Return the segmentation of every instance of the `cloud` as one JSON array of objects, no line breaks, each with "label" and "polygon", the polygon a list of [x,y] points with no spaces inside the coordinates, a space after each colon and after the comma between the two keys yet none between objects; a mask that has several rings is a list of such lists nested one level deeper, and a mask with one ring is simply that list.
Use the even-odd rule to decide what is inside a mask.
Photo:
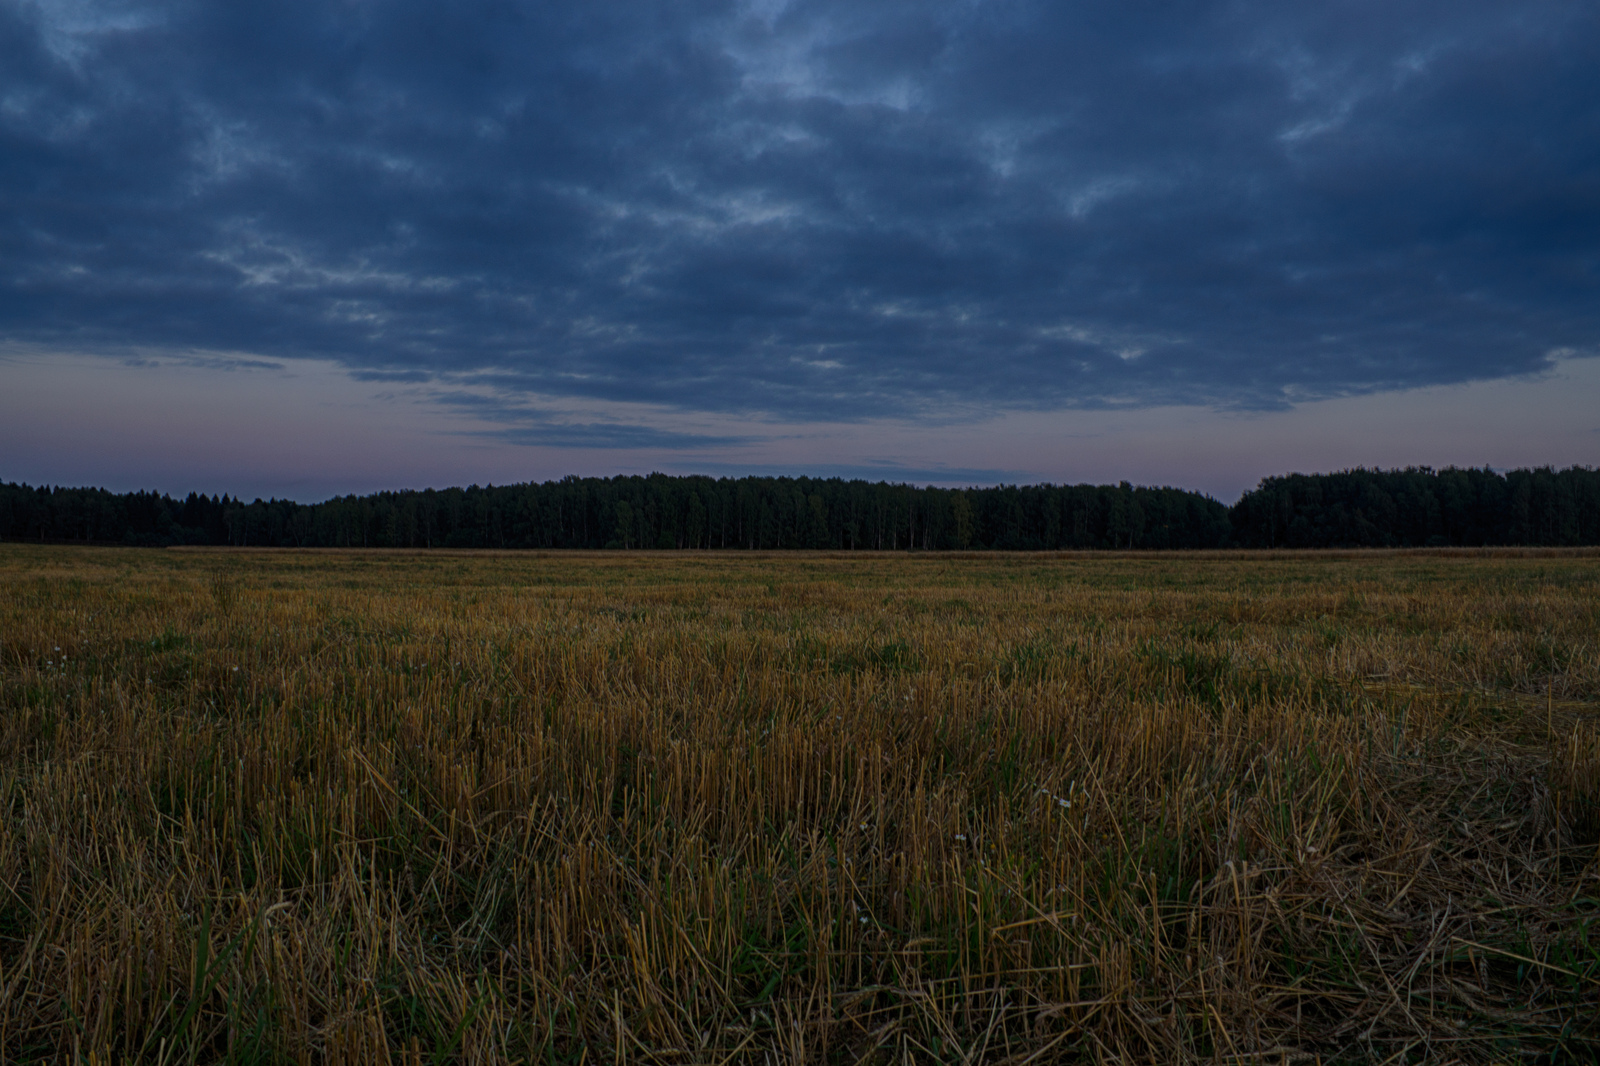
[{"label": "cloud", "polygon": [[648,426],[606,422],[589,423],[549,422],[505,427],[477,434],[514,444],[569,449],[614,449],[699,450],[748,444],[750,437],[672,432]]},{"label": "cloud", "polygon": [[[795,421],[938,417],[949,411],[1192,404],[1265,410],[1308,399],[1543,373],[1554,349],[1594,350],[1600,338],[1600,12],[1561,3],[1273,4],[965,2],[695,2],[662,6],[480,2],[19,3],[0,3],[0,341],[86,350],[213,350],[336,360],[367,380],[418,382],[475,374],[510,404],[533,395]],[[723,439],[601,423],[503,428],[537,442],[688,447]]]},{"label": "cloud", "polygon": [[[469,414],[476,428],[456,431],[456,435],[527,446],[562,449],[653,450],[672,452],[703,452],[709,449],[736,447],[771,438],[712,433],[694,429],[679,430],[648,423],[660,419],[660,412],[641,412],[618,409],[596,415],[594,411],[554,410],[521,400],[522,390],[499,379],[476,376],[433,389],[430,398],[437,407]],[[643,415],[629,420],[628,413]]]},{"label": "cloud", "polygon": [[1015,483],[1032,480],[1034,476],[1029,472],[1009,469],[955,466],[939,464],[909,465],[889,460],[854,463],[757,464],[743,463],[713,463],[709,469],[697,467],[691,472],[730,477],[746,476],[832,478],[954,487]]}]

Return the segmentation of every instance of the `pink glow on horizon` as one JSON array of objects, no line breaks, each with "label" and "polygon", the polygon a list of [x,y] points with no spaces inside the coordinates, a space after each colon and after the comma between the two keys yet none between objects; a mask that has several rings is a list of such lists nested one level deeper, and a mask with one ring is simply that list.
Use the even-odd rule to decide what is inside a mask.
[{"label": "pink glow on horizon", "polygon": [[[431,386],[362,382],[332,363],[156,356],[137,364],[84,355],[12,352],[0,357],[0,480],[186,493],[190,491],[317,500],[348,492],[546,480],[569,474],[815,472],[954,485],[984,480],[1164,484],[1201,490],[1229,503],[1265,475],[1366,466],[1568,466],[1600,463],[1600,359],[1563,360],[1545,377],[1432,388],[1303,404],[1285,412],[1241,413],[1186,407],[1115,411],[1014,412],[938,426],[903,421],[797,424],[550,400],[542,409],[559,420],[631,422],[665,430],[744,437],[744,443],[685,450],[658,448],[568,448],[514,444],[491,435],[499,428],[440,402]],[[973,470],[996,471],[996,477],[973,478]]]}]

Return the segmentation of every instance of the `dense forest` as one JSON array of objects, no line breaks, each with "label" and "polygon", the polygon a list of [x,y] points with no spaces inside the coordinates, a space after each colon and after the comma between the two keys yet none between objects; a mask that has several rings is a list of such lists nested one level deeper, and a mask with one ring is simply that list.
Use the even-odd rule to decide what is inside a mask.
[{"label": "dense forest", "polygon": [[316,504],[192,494],[182,500],[150,492],[115,494],[100,489],[35,487],[0,482],[0,539],[163,545],[318,547],[1001,550],[1600,544],[1600,471],[1575,466],[1566,470],[1364,470],[1268,478],[1231,508],[1201,494],[1170,488],[1041,485],[948,489],[842,479],[670,477],[567,478],[546,483],[381,493],[336,498]]},{"label": "dense forest", "polygon": [[10,540],[96,541],[149,545],[194,544],[311,547],[875,549],[1203,548],[1221,546],[1229,537],[1228,509],[1205,495],[1173,489],[1121,486],[1037,486],[955,490],[833,479],[672,477],[656,474],[605,479],[570,477],[540,484],[376,493],[306,505],[284,500],[245,501],[192,494],[182,501],[154,493],[113,494],[100,490],[0,485],[0,537]]},{"label": "dense forest", "polygon": [[1515,470],[1502,474],[1486,469],[1422,468],[1388,471],[1358,469],[1333,474],[1277,476],[1265,479],[1231,509],[1232,543],[1240,547],[1297,547],[1487,546],[1492,545],[1567,546],[1600,544],[1600,470],[1575,466],[1561,471],[1546,468]]}]

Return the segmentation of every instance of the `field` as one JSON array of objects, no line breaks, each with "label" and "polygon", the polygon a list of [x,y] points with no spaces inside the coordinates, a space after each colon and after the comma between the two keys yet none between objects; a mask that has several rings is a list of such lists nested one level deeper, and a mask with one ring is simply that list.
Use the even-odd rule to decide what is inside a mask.
[{"label": "field", "polygon": [[0,547],[0,1046],[5,1062],[678,1063],[1574,1061],[1600,1056],[1600,555],[1589,553],[1064,556],[167,552],[7,545]]}]

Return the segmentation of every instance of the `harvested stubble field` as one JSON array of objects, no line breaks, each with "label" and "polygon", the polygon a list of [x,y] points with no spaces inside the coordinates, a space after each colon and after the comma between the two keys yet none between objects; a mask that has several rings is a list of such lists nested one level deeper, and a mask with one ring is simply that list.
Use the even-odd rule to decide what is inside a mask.
[{"label": "harvested stubble field", "polygon": [[0,545],[0,1051],[7,1062],[1254,1062],[1583,1060],[1600,1053],[1600,731],[1600,555],[1581,554],[1081,556],[519,555],[168,552]]}]

